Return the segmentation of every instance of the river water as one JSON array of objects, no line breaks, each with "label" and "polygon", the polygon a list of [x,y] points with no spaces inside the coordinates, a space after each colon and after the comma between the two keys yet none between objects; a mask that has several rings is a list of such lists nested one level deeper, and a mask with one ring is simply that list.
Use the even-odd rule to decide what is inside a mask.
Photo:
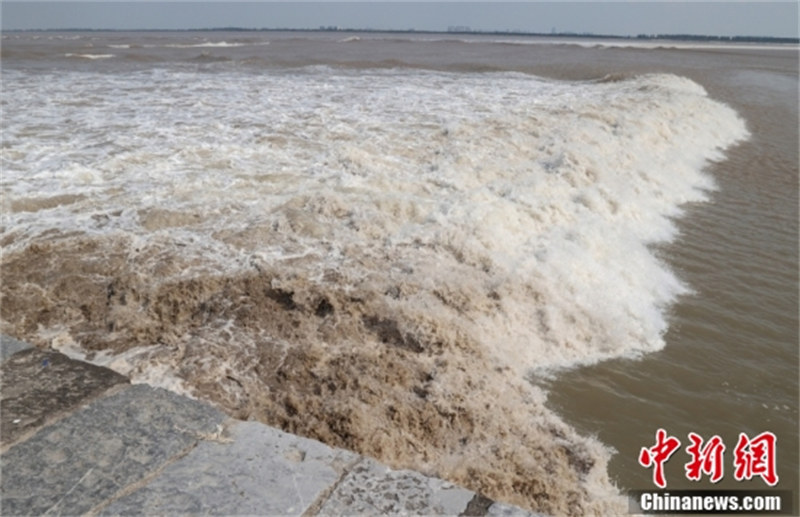
[{"label": "river water", "polygon": [[[779,489],[798,487],[798,55],[796,46],[710,45],[421,34],[232,32],[174,33],[6,33],[2,41],[2,332],[113,367],[140,382],[148,382],[214,402],[238,418],[251,418],[455,481],[500,499],[552,514],[617,513],[620,490],[652,488],[652,471],[637,464],[640,448],[653,446],[659,427],[688,444],[687,433],[722,437],[727,447],[727,475],[716,487],[765,488],[763,478],[736,482],[730,462],[738,435],[776,434]],[[667,463],[668,487],[708,487],[685,480],[681,458]]]}]

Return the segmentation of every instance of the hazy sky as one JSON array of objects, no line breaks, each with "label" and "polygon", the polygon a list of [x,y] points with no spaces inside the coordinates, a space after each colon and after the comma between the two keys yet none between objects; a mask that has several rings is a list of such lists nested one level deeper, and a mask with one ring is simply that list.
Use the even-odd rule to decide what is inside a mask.
[{"label": "hazy sky", "polygon": [[781,2],[655,2],[651,1],[617,2],[361,2],[243,2],[137,1],[74,2],[70,1],[42,2],[29,1],[2,1],[2,30],[43,28],[179,29],[230,26],[253,28],[314,28],[331,25],[347,28],[446,30],[450,26],[465,26],[482,30],[518,30],[540,32],[558,31],[626,35],[664,33],[798,37],[798,2],[794,0]]}]

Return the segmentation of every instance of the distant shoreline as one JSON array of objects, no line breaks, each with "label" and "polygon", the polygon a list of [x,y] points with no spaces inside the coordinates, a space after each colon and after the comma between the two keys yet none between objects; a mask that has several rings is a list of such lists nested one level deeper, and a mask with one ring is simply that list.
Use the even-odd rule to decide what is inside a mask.
[{"label": "distant shoreline", "polygon": [[538,32],[506,31],[452,30],[442,31],[420,30],[399,30],[355,29],[331,27],[311,28],[253,28],[231,27],[212,27],[210,28],[178,29],[100,29],[78,28],[42,29],[25,29],[3,30],[2,33],[59,32],[216,32],[327,32],[352,33],[418,34],[496,36],[567,38],[604,39],[650,41],[656,40],[664,41],[743,43],[800,44],[800,38],[757,36],[722,36],[687,34],[641,34],[633,36],[588,33],[558,32],[542,33]]}]

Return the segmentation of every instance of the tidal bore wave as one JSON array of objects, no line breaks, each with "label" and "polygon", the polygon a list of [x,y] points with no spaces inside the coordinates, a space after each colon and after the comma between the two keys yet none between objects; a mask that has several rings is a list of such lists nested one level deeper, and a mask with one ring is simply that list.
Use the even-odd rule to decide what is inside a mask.
[{"label": "tidal bore wave", "polygon": [[350,70],[310,67],[283,71],[207,73],[168,68],[116,74],[4,72],[3,192],[2,331],[37,343],[87,355],[135,378],[213,401],[239,418],[253,418],[399,465],[436,474],[497,498],[551,514],[612,513],[622,508],[605,470],[609,452],[593,439],[580,436],[544,406],[545,394],[525,378],[610,358],[661,349],[669,305],[687,289],[657,257],[650,246],[673,239],[682,204],[704,200],[714,183],[702,168],[748,134],[735,111],[709,98],[697,83],[667,74],[578,83],[549,81],[517,73],[447,73],[412,70]]}]

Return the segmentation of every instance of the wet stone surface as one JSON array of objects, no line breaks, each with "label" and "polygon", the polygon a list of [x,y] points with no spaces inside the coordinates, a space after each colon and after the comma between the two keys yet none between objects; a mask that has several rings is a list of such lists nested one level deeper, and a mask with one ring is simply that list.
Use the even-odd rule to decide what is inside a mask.
[{"label": "wet stone surface", "polygon": [[225,418],[223,414],[208,405],[159,389],[143,385],[135,385],[93,402],[49,427],[44,428],[27,440],[10,448],[2,457],[3,475],[1,485],[2,500],[0,515],[81,514],[110,499],[121,490],[140,481],[175,457],[184,453],[207,433],[212,433]]},{"label": "wet stone surface", "polygon": [[92,399],[115,385],[128,382],[127,378],[108,369],[72,359],[58,352],[30,348],[13,354],[2,362],[0,381],[0,445],[6,446],[15,442],[20,436],[41,426],[76,408],[82,403]]},{"label": "wet stone surface", "polygon": [[345,477],[319,511],[323,515],[365,514],[374,515],[398,514],[419,515],[457,515],[462,514],[476,494],[440,479],[426,477],[416,472],[405,470],[394,470],[365,457]]},{"label": "wet stone surface", "polygon": [[301,515],[328,491],[359,457],[354,453],[329,447],[317,441],[291,435],[255,422],[239,422],[223,435],[202,442],[186,456],[168,466],[158,477],[146,486],[116,501],[102,511],[104,515],[167,515],[182,514],[241,515]]}]

